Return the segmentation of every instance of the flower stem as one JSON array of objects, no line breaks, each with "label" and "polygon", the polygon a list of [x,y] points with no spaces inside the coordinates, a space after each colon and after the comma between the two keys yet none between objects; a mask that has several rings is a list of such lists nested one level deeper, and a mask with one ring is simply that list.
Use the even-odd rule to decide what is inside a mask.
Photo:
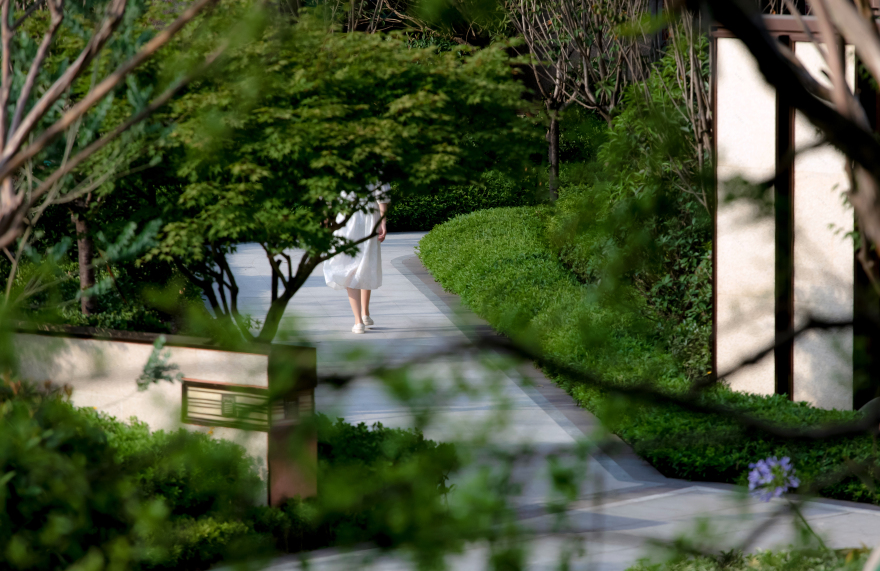
[{"label": "flower stem", "polygon": [[792,501],[788,500],[790,506],[792,510],[798,517],[807,530],[817,539],[820,545],[823,550],[828,551],[828,549],[821,537],[816,533],[804,517],[799,507]]}]

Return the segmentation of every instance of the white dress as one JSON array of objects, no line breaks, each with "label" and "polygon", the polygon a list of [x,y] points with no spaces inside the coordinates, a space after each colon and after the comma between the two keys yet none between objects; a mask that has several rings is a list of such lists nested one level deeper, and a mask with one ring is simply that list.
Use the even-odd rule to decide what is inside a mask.
[{"label": "white dress", "polygon": [[[380,243],[375,235],[368,240],[358,245],[359,251],[353,256],[342,254],[335,255],[322,265],[326,284],[333,289],[342,290],[347,288],[373,290],[382,286],[382,277]],[[379,202],[387,203],[386,195],[390,188],[389,184],[370,185],[369,189],[373,191],[374,199],[367,207],[367,212],[359,211],[353,214],[345,226],[334,232],[334,235],[353,241],[361,239],[370,234],[380,219]],[[340,213],[337,217],[337,222],[341,222],[345,216]]]}]

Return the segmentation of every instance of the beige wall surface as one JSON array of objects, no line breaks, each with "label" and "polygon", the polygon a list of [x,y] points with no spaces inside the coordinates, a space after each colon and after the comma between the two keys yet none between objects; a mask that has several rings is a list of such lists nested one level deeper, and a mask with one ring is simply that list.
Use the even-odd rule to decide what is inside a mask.
[{"label": "beige wall surface", "polygon": [[[717,339],[716,350],[719,373],[729,370],[745,358],[772,343],[774,339],[774,313],[775,224],[772,214],[763,217],[756,206],[741,200],[728,204],[723,201],[730,187],[726,183],[738,175],[752,183],[771,178],[775,168],[776,105],[774,92],[761,75],[752,56],[738,39],[720,37],[717,41],[717,106],[716,129],[718,156],[717,163],[719,202],[717,217]],[[774,362],[771,356],[726,378],[732,389],[760,394],[772,394],[774,390]]]},{"label": "beige wall surface", "polygon": [[[795,180],[794,203],[795,225],[794,249],[795,259],[795,325],[802,325],[810,316],[832,320],[844,320],[853,318],[854,261],[852,240],[844,235],[853,231],[854,219],[852,208],[844,203],[842,194],[848,188],[844,156],[828,144],[804,152],[821,138],[816,128],[798,112],[795,123],[795,148],[800,151],[795,160]],[[853,331],[849,329],[844,331],[810,332],[794,341],[794,398],[822,408],[852,409]],[[831,85],[823,71],[828,67],[813,43],[799,41],[795,46],[796,55],[813,77],[827,85]],[[851,88],[854,82],[854,51],[850,45],[846,52],[847,78]]]},{"label": "beige wall surface", "polygon": [[[754,205],[742,200],[729,204],[723,203],[733,178],[739,176],[752,183],[771,178],[775,167],[776,109],[774,90],[764,81],[751,55],[738,39],[717,39],[717,131],[719,202],[717,221],[717,355],[719,372],[724,372],[755,351],[772,343],[774,336],[775,225],[772,215],[762,216]],[[819,138],[815,128],[800,114],[795,115],[795,145],[800,151],[795,160],[794,201],[795,231],[794,250],[795,323],[800,326],[810,316],[832,319],[850,319],[853,314],[853,247],[845,235],[853,229],[853,214],[841,197],[847,186],[842,155],[827,145],[808,150]],[[852,408],[852,330],[832,332],[811,332],[796,340],[794,347],[794,398],[824,408]],[[774,391],[773,355],[727,379],[733,389],[769,395]],[[811,43],[797,43],[794,52],[816,79],[827,84],[823,58]],[[847,48],[848,82],[854,83],[854,51]]]},{"label": "beige wall surface", "polygon": [[[68,338],[18,333],[13,340],[21,376],[34,381],[49,380],[58,384],[68,384],[73,388],[72,401],[76,406],[93,407],[125,421],[134,416],[156,430],[175,430],[181,427],[206,433],[210,428],[181,424],[181,383],[160,382],[141,392],[135,384],[154,347],[148,344],[119,341]],[[268,387],[267,355],[236,353],[206,349],[179,347],[165,347],[171,355],[169,363],[177,364],[185,377],[209,381]],[[213,428],[213,437],[228,439],[242,444],[257,461],[265,481],[268,454],[266,433],[224,428]],[[265,501],[266,494],[264,489],[258,496]]]}]

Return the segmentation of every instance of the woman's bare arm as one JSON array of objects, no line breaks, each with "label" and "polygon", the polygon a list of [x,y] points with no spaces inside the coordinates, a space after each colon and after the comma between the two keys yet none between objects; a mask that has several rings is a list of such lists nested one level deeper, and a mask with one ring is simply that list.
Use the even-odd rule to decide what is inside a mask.
[{"label": "woman's bare arm", "polygon": [[377,235],[379,242],[383,242],[386,236],[387,232],[387,228],[386,224],[388,204],[386,203],[379,203],[379,212],[382,217],[379,229]]}]

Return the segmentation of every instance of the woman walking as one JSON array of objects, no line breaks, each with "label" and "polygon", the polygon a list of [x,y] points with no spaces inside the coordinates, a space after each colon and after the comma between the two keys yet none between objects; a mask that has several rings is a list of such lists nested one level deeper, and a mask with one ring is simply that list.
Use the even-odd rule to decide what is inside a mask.
[{"label": "woman walking", "polygon": [[[390,190],[390,185],[386,184],[367,186],[373,193],[374,200],[368,204],[366,211],[355,212],[344,226],[333,233],[350,241],[361,240],[372,233],[378,224],[377,235],[359,244],[359,251],[353,256],[342,254],[336,255],[324,263],[325,282],[330,287],[337,290],[346,290],[355,319],[355,324],[351,331],[356,334],[364,334],[367,326],[372,326],[374,322],[370,316],[369,304],[371,291],[381,286],[382,280],[380,243],[384,241],[387,231],[385,216],[388,203],[387,194]],[[337,221],[344,219],[344,214],[338,214]]]}]

